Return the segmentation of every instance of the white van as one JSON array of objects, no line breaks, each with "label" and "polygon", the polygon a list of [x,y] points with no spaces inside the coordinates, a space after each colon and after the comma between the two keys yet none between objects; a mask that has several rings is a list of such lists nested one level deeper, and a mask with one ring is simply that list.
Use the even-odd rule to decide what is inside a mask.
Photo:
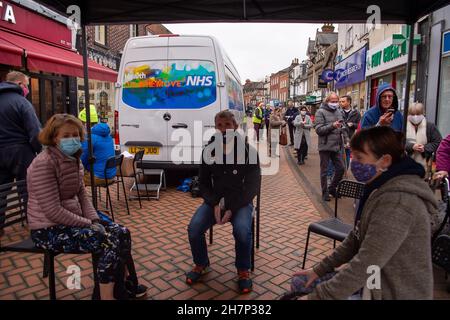
[{"label": "white van", "polygon": [[[241,82],[238,72],[217,40],[210,36],[170,35],[134,37],[128,40],[125,46],[118,76],[115,113],[116,141],[122,151],[133,153],[145,148],[144,164],[146,168],[190,168],[199,166],[201,158],[201,150],[213,133],[215,113],[227,109],[233,112],[238,123],[242,123],[244,116],[244,103]],[[192,139],[183,141],[182,164],[180,164],[179,150],[181,133],[190,135]],[[204,136],[205,131],[209,129],[211,134]]]}]

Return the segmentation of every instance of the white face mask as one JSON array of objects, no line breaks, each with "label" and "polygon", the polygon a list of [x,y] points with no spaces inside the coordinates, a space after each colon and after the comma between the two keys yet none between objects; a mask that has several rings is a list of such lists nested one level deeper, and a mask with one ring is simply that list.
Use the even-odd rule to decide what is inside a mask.
[{"label": "white face mask", "polygon": [[421,123],[424,119],[425,118],[424,115],[411,115],[407,117],[409,118],[408,119],[412,124],[417,125]]},{"label": "white face mask", "polygon": [[339,105],[339,103],[328,103],[328,105],[331,109],[336,110]]}]

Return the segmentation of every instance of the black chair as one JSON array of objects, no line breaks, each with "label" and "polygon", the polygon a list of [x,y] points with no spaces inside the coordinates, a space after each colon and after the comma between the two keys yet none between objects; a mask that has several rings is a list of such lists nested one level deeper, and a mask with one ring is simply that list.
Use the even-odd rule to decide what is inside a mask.
[{"label": "black chair", "polygon": [[310,233],[314,233],[329,238],[333,239],[333,249],[336,245],[336,241],[342,242],[347,236],[353,228],[353,225],[347,224],[341,221],[337,216],[338,208],[338,199],[342,197],[347,197],[356,199],[360,199],[362,197],[365,184],[349,180],[342,180],[339,184],[336,193],[334,218],[327,219],[312,223],[308,226],[308,230],[306,243],[303,260],[302,268],[305,268],[307,253],[309,243]]},{"label": "black chair", "polygon": [[[259,244],[260,242],[260,201],[261,189],[261,185],[260,183],[256,199],[256,205],[252,214],[252,242],[251,265],[251,270],[254,271],[255,261],[255,246],[258,250],[260,246]],[[210,244],[214,243],[213,242],[213,227],[212,225],[209,231],[210,240]],[[255,231],[255,226],[256,228],[256,234]],[[256,242],[255,239],[255,235],[256,237]]]},{"label": "black chair", "polygon": [[[0,214],[3,218],[0,218],[0,229],[16,225],[20,223],[22,227],[26,219],[28,195],[26,185],[26,181],[23,180],[7,184],[0,185]],[[0,242],[0,252],[12,252],[25,253],[42,254],[44,255],[43,278],[49,277],[49,294],[51,300],[56,300],[55,275],[54,262],[56,256],[60,254],[85,254],[85,252],[59,252],[37,248],[30,237],[28,237],[24,240],[18,242],[2,246]],[[92,253],[92,259],[94,275],[94,291],[92,297],[94,299],[100,299],[99,283],[97,275],[97,271],[98,257]],[[53,202],[53,199],[48,200]]]},{"label": "black chair", "polygon": [[[133,170],[135,182],[136,189],[137,191],[137,195],[139,202],[140,208],[142,208],[140,193],[139,188],[139,184],[138,177],[141,173],[141,169],[138,170],[137,167],[137,163],[143,164],[142,163],[142,162],[144,154],[144,150],[137,151],[133,159]],[[132,189],[131,188],[130,193],[133,189],[133,186]],[[147,192],[148,195],[148,190],[146,190]]]},{"label": "black chair", "polygon": [[[123,161],[124,155],[117,155],[109,158],[106,162],[104,172],[105,180],[104,184],[97,185],[97,187],[106,187],[106,198],[105,200],[107,209],[108,207],[108,201],[111,208],[111,214],[113,222],[114,220],[114,215],[113,211],[110,191],[109,186],[115,183],[117,184],[117,197],[119,201],[120,199],[119,183],[121,183],[125,199],[128,216],[130,214],[127,196],[125,188],[121,165]],[[110,179],[107,178],[107,171],[112,168],[116,168],[119,167],[119,177],[116,176]]]}]

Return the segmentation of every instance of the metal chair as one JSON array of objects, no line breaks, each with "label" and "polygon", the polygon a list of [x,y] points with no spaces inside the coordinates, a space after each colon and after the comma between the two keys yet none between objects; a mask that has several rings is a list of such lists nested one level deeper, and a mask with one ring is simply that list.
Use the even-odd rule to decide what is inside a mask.
[{"label": "metal chair", "polygon": [[305,268],[307,253],[309,243],[310,233],[314,233],[329,238],[333,239],[333,248],[336,248],[336,241],[342,242],[347,236],[353,228],[353,225],[347,224],[341,221],[337,216],[338,208],[338,198],[345,197],[359,199],[363,196],[364,188],[365,184],[354,181],[348,180],[342,180],[339,184],[336,193],[334,218],[324,220],[312,223],[308,226],[308,230],[306,243],[303,260],[302,268]]},{"label": "metal chair", "polygon": [[[253,210],[252,215],[252,242],[251,265],[251,271],[254,271],[255,261],[255,246],[258,250],[260,246],[260,203],[261,187],[261,183],[260,183],[256,199],[256,205]],[[210,246],[213,242],[213,226],[210,227],[209,233],[210,241]],[[256,234],[255,231],[255,227],[256,229]],[[256,242],[255,239],[255,235],[256,237]]]},{"label": "metal chair", "polygon": [[[28,196],[25,179],[8,184],[0,185],[0,212],[1,216],[0,223],[0,229],[15,225],[19,223],[23,225],[26,220],[26,217]],[[87,254],[84,252],[75,251],[69,252],[60,252],[38,248],[34,244],[30,236],[24,240],[3,246],[0,244],[0,252],[10,252],[44,254],[43,278],[49,277],[49,294],[51,300],[56,300],[55,275],[54,258],[60,254]],[[99,282],[97,275],[97,269],[98,259],[97,255],[92,254],[92,263],[94,274],[94,289],[92,299],[100,299]],[[47,201],[54,201],[52,198]]]},{"label": "metal chair", "polygon": [[[142,207],[140,194],[138,177],[140,170],[137,170],[137,163],[142,163],[142,161],[144,154],[144,150],[137,151],[133,159],[133,172],[135,181],[135,185],[137,190],[137,195],[140,207],[141,209]],[[131,193],[133,189],[133,186],[130,191]],[[131,201],[131,197],[130,195],[130,199]]]},{"label": "metal chair", "polygon": [[[124,156],[122,155],[117,155],[112,157],[111,157],[106,161],[104,173],[105,179],[105,186],[107,190],[107,197],[109,201],[111,208],[112,219],[114,220],[114,216],[111,202],[111,198],[109,190],[109,185],[114,184],[112,183],[117,183],[117,199],[120,200],[119,182],[122,184],[122,188],[125,198],[126,206],[128,215],[130,215],[129,206],[122,172],[122,168],[121,168]],[[107,177],[107,170],[115,167],[118,167],[119,177],[116,176],[109,181]]]}]

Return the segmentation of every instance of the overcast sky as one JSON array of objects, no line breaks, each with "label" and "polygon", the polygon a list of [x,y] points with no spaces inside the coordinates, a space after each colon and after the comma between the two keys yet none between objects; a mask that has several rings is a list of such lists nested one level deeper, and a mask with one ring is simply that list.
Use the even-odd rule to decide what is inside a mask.
[{"label": "overcast sky", "polygon": [[210,23],[206,24],[164,24],[170,31],[177,34],[208,35],[215,36],[223,46],[237,68],[243,83],[248,79],[255,81],[260,81],[267,75],[288,67],[293,59],[298,58],[300,62],[306,58],[306,52],[308,41],[308,37],[315,38],[316,29],[322,26],[318,24],[264,23]]}]

